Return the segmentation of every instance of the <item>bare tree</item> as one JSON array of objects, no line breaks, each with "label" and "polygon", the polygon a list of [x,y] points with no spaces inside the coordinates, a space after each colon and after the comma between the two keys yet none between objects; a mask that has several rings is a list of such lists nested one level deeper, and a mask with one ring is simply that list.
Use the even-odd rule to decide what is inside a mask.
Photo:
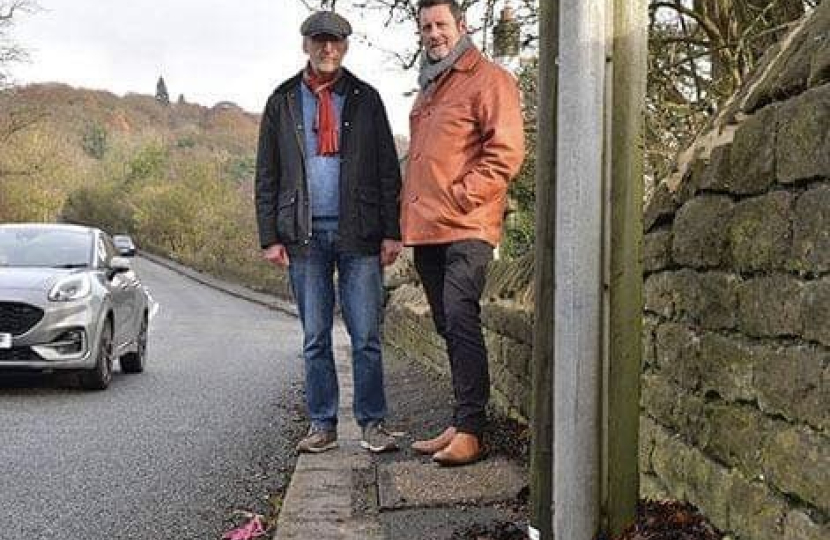
[{"label": "bare tree", "polygon": [[0,90],[10,85],[10,75],[8,70],[11,64],[28,59],[26,51],[11,38],[10,32],[18,16],[23,13],[31,13],[37,10],[38,6],[35,0],[0,0]]},{"label": "bare tree", "polygon": [[[418,0],[339,0],[297,0],[309,10],[322,9],[339,10],[345,12],[354,12],[364,10],[380,15],[384,27],[407,25],[415,29],[417,17],[417,8]],[[484,50],[492,40],[492,32],[497,22],[497,5],[503,4],[505,0],[459,0],[459,4],[468,15],[467,22],[471,34],[476,37]],[[513,0],[513,4],[516,8],[516,18],[522,28],[523,41],[522,45],[526,48],[535,46],[538,39],[538,0]],[[420,54],[420,48],[414,39],[403,47],[387,48],[378,45],[376,36],[358,32],[357,38],[385,52],[395,59],[402,68],[409,69],[415,66]]]},{"label": "bare tree", "polygon": [[684,148],[726,100],[742,85],[751,69],[756,65],[765,51],[785,34],[793,23],[819,2],[799,0],[652,0],[649,7],[651,20],[647,110],[646,172],[654,181],[668,173],[678,152]]}]

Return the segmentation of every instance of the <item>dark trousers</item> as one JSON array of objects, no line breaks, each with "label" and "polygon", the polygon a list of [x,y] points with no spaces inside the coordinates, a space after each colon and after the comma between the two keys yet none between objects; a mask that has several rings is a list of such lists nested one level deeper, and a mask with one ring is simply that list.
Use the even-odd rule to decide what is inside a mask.
[{"label": "dark trousers", "polygon": [[486,407],[489,399],[490,385],[487,354],[482,331],[480,315],[480,302],[485,282],[487,265],[492,260],[493,252],[491,245],[479,240],[466,240],[445,244],[415,246],[414,251],[415,266],[425,289],[437,332],[445,339],[449,359],[455,400],[453,425],[460,431],[480,436],[487,424]]}]

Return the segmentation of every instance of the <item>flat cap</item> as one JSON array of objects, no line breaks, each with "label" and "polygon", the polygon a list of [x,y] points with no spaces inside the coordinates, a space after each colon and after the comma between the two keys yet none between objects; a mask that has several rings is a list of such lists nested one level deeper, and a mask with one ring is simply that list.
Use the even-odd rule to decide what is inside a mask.
[{"label": "flat cap", "polygon": [[319,35],[325,34],[334,36],[343,39],[350,35],[352,32],[351,24],[343,17],[331,11],[318,11],[309,16],[302,24],[300,30],[303,36],[313,37]]}]

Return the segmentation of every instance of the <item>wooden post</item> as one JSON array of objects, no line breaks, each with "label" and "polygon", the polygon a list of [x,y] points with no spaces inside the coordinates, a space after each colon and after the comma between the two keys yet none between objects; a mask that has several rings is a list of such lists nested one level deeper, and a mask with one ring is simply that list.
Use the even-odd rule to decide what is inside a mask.
[{"label": "wooden post", "polygon": [[607,243],[609,267],[607,274],[608,314],[606,369],[604,460],[606,473],[603,487],[604,529],[617,536],[635,517],[639,489],[638,440],[641,363],[642,348],[641,343],[643,303],[642,231],[644,106],[647,68],[647,0],[614,0],[611,94],[607,102],[610,107],[611,124],[609,145],[610,151],[610,236]]},{"label": "wooden post", "polygon": [[535,223],[536,230],[535,251],[534,300],[535,310],[533,341],[532,396],[532,435],[530,462],[530,524],[531,540],[550,540],[552,536],[552,502],[553,402],[551,398],[554,343],[554,270],[556,203],[556,182],[557,106],[558,8],[558,2],[541,2],[540,10],[539,100],[537,125]]}]

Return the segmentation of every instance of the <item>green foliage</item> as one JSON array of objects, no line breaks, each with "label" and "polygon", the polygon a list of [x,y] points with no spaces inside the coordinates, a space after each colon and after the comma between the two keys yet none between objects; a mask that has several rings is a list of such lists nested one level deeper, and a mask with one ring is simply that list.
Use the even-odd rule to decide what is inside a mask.
[{"label": "green foliage", "polygon": [[81,145],[86,154],[95,159],[102,159],[107,151],[107,131],[103,126],[97,123],[90,123],[87,127],[82,136]]},{"label": "green foliage", "polygon": [[227,165],[227,172],[229,177],[238,183],[248,181],[254,177],[256,166],[256,159],[254,155],[230,159]]},{"label": "green foliage", "polygon": [[152,178],[160,178],[164,176],[167,159],[167,149],[159,142],[150,142],[143,147],[127,162],[126,171],[126,182],[131,183]]},{"label": "green foliage", "polygon": [[197,145],[195,138],[191,135],[186,135],[179,138],[176,142],[176,147],[183,149],[188,149],[193,148]]},{"label": "green foliage", "polygon": [[517,259],[533,251],[535,239],[535,219],[533,211],[525,211],[521,212],[515,212],[509,215],[506,221],[506,226],[503,241],[501,246],[500,255],[509,260]]},{"label": "green foliage", "polygon": [[537,133],[536,128],[538,61],[534,60],[524,66],[519,74],[519,83],[523,96],[523,111],[525,122],[525,140],[526,148],[525,159],[519,174],[510,185],[508,193],[510,212],[506,220],[501,255],[510,259],[518,258],[532,251],[535,238],[534,218],[535,206],[536,141]]},{"label": "green foliage", "polygon": [[130,204],[126,201],[119,185],[115,182],[106,182],[92,186],[83,187],[69,194],[61,212],[61,218],[66,221],[99,227],[113,232],[130,231],[134,230],[133,210]]}]

